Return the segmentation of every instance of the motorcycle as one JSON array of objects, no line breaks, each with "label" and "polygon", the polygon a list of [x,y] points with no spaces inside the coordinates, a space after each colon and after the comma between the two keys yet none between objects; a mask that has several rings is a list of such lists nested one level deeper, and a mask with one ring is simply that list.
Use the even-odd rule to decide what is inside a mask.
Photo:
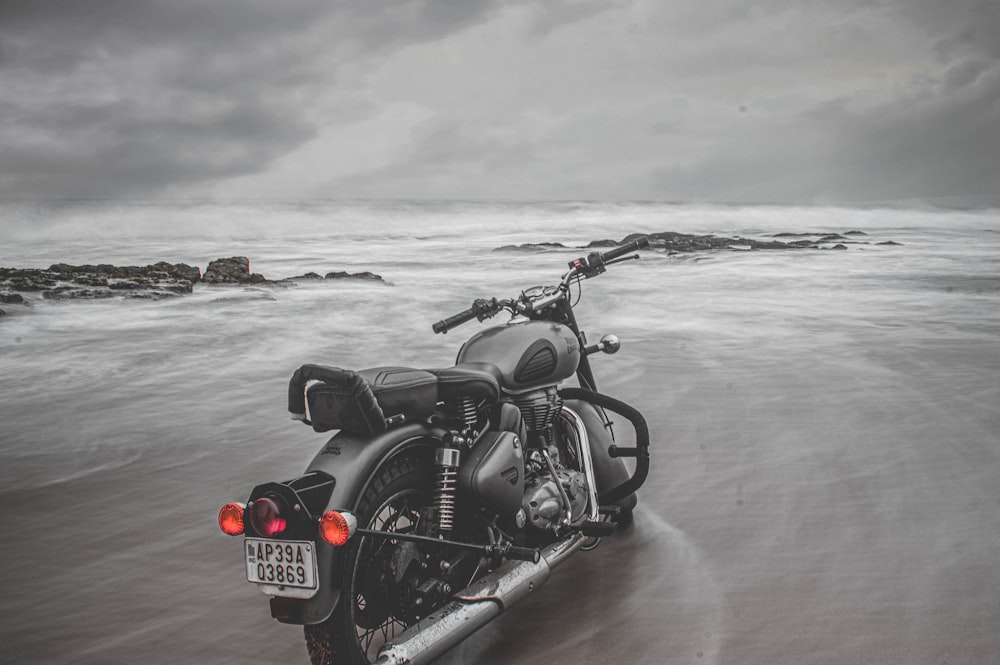
[{"label": "motorcycle", "polygon": [[[291,415],[321,433],[337,429],[298,478],[256,485],[245,502],[228,502],[219,513],[219,526],[227,535],[242,536],[247,579],[270,597],[270,614],[280,622],[304,626],[306,645],[313,665],[428,663],[537,589],[570,554],[589,549],[628,524],[649,468],[649,433],[644,419],[637,409],[599,392],[588,356],[598,352],[614,354],[622,345],[614,334],[590,345],[574,314],[573,289],[581,296],[583,281],[604,274],[608,266],[632,259],[649,241],[642,237],[622,245],[575,259],[556,285],[528,289],[511,299],[476,299],[470,308],[432,325],[440,335],[475,318],[482,322],[505,310],[512,315],[508,323],[478,331],[460,347],[455,366],[429,370],[391,366],[355,371],[313,364],[300,366],[289,381],[288,406]],[[634,445],[618,446],[609,412],[622,416],[634,428]],[[575,374],[579,388],[562,385]]]}]

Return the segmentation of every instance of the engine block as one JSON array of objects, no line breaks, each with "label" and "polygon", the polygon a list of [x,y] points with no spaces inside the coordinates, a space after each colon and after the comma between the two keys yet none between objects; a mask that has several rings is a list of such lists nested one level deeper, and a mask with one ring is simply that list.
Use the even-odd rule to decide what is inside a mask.
[{"label": "engine block", "polygon": [[[527,524],[540,530],[551,530],[557,528],[564,516],[563,503],[559,486],[550,476],[533,475],[526,479],[522,506],[527,517]],[[575,521],[583,515],[587,505],[587,483],[584,473],[563,468],[557,470],[557,476],[571,504],[571,521]]]}]

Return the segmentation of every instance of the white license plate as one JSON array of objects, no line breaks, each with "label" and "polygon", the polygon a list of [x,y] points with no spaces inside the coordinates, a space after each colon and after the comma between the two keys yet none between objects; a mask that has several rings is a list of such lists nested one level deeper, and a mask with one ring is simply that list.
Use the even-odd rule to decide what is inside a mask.
[{"label": "white license plate", "polygon": [[286,541],[252,538],[246,538],[244,547],[246,562],[247,580],[262,585],[262,591],[276,595],[292,595],[281,591],[296,589],[317,589],[315,545],[312,541]]}]

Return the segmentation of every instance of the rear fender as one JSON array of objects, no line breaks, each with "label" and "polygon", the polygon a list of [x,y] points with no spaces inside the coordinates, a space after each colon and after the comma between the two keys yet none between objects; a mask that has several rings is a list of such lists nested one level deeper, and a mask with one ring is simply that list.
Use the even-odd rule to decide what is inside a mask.
[{"label": "rear fender", "polygon": [[[374,436],[357,435],[341,431],[330,439],[317,454],[307,468],[307,472],[320,471],[334,478],[334,486],[326,510],[355,510],[368,484],[382,466],[398,454],[414,449],[426,449],[429,455],[438,445],[445,431],[422,423],[393,428]],[[329,618],[340,599],[343,555],[347,548],[335,548],[317,536],[317,559],[319,574],[319,589],[313,597],[305,600],[277,597],[272,598],[270,603],[272,616],[283,623],[311,625],[321,623]]]}]

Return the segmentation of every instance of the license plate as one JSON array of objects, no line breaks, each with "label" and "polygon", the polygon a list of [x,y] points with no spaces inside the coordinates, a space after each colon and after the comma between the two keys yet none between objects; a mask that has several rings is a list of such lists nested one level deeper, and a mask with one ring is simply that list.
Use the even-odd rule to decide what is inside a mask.
[{"label": "license plate", "polygon": [[246,568],[248,581],[259,584],[266,594],[300,596],[302,589],[318,589],[316,567],[315,544],[310,541],[285,541],[251,538],[245,538],[245,546]]}]

